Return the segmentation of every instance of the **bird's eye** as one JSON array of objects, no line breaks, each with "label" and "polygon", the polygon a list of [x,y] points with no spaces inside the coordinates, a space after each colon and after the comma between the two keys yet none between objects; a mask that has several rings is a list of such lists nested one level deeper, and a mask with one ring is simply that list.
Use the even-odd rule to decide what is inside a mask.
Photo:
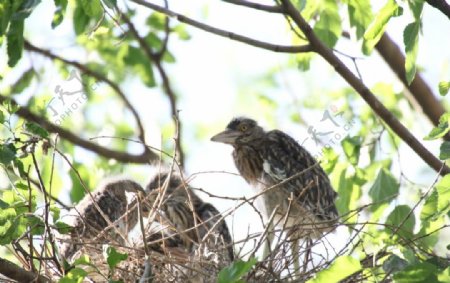
[{"label": "bird's eye", "polygon": [[245,125],[241,125],[243,126],[240,126],[240,130],[243,132],[247,130],[249,128]]}]

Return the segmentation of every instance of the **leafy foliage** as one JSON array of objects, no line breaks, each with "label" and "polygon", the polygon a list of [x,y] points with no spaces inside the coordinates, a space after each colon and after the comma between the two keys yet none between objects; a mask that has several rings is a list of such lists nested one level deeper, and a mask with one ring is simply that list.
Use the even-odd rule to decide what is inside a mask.
[{"label": "leafy foliage", "polygon": [[128,257],[128,255],[124,253],[117,252],[117,251],[114,247],[108,246],[104,248],[105,254],[104,252],[104,256],[110,268],[110,269],[114,269],[117,265],[119,263],[122,261],[126,260]]},{"label": "leafy foliage", "polygon": [[317,273],[315,278],[306,282],[310,283],[326,283],[339,282],[344,279],[356,272],[362,269],[362,267],[359,261],[349,256],[341,256],[336,259],[329,268],[324,270]]},{"label": "leafy foliage", "polygon": [[250,271],[251,269],[257,262],[256,258],[252,258],[247,261],[239,260],[235,261],[232,265],[223,269],[218,275],[218,283],[239,283],[243,282],[241,279],[244,275]]},{"label": "leafy foliage", "polygon": [[445,113],[440,117],[438,126],[432,129],[428,135],[423,139],[428,140],[434,140],[440,138],[441,138],[445,135],[450,131],[449,120],[450,122],[450,113]]},{"label": "leafy foliage", "polygon": [[[363,103],[349,87],[340,88],[332,80],[325,82],[326,72],[320,73],[320,86],[315,85],[308,72],[304,74],[311,87],[306,98],[297,98],[297,90],[292,91],[296,101],[292,103],[279,94],[287,89],[285,80],[293,71],[313,69],[313,77],[317,75],[313,52],[293,54],[265,74],[261,89],[256,91],[260,78],[240,79],[249,85],[233,102],[243,109],[255,109],[273,125],[285,123],[277,116],[288,117],[296,125],[307,126],[319,124],[310,119],[330,105],[339,109],[333,112],[333,128],[321,130],[315,154],[324,158],[322,164],[339,196],[336,200],[341,225],[347,227],[349,238],[355,239],[332,260],[305,277],[308,282],[330,282],[367,280],[377,282],[393,280],[397,282],[448,282],[450,277],[449,262],[437,254],[442,245],[441,230],[448,226],[450,211],[450,175],[445,176],[434,185],[424,186],[410,182],[400,167],[404,161],[402,146],[395,132],[385,128],[373,111]],[[51,18],[42,20],[56,32],[63,28],[73,31],[74,36],[67,46],[75,46],[76,52],[54,49],[50,46],[37,46],[48,51],[54,70],[34,59],[45,54],[34,54],[30,66],[21,66],[20,61],[33,24],[27,20],[41,1],[35,0],[8,0],[0,2],[0,44],[4,44],[9,69],[0,70],[0,78],[6,77],[13,82],[4,92],[21,103],[27,109],[82,140],[110,134],[115,138],[99,138],[94,141],[106,149],[134,153],[136,149],[137,126],[130,122],[127,101],[119,96],[141,102],[146,95],[157,97],[159,92],[167,92],[172,79],[177,87],[165,100],[182,100],[181,106],[173,104],[175,110],[188,109],[189,93],[177,85],[177,78],[172,76],[170,67],[167,73],[160,73],[165,67],[179,63],[175,41],[190,40],[189,29],[162,14],[143,7],[117,11],[117,0],[55,0]],[[80,143],[54,134],[58,131],[26,115],[17,116],[18,106],[5,100],[0,107],[0,167],[9,182],[0,192],[0,245],[16,252],[18,262],[28,262],[26,253],[16,251],[34,242],[34,249],[45,249],[46,258],[57,258],[51,236],[70,233],[71,229],[61,216],[67,213],[61,199],[76,203],[105,176],[126,172],[142,172],[131,165],[97,155],[96,151],[79,147]],[[361,53],[367,58],[388,28],[392,18],[399,17],[406,23],[402,26],[405,51],[406,80],[410,85],[419,69],[416,62],[420,54],[418,49],[425,0],[387,1],[375,12],[369,0],[299,0],[293,2],[321,41],[328,47],[339,49],[348,45],[336,45],[342,41],[351,44],[354,38],[362,47]],[[401,89],[389,82],[378,82],[368,86],[395,117],[399,117],[407,128],[412,128],[422,118]],[[238,259],[218,274],[218,282],[245,282],[247,276],[266,263],[267,259],[259,264],[255,257]],[[89,275],[85,267],[96,268],[87,256],[80,256],[66,273],[61,272],[59,282],[84,282]],[[161,148],[167,152],[173,151],[174,124],[166,122],[175,114],[162,107],[168,114],[154,125],[160,132],[147,134],[152,137],[162,136]],[[427,141],[443,138],[450,130],[450,113],[444,113],[437,125],[423,138]],[[130,258],[109,245],[103,253],[111,272],[108,281],[115,282],[111,274],[121,262]],[[186,145],[209,138],[209,126],[197,124],[181,132],[181,136],[191,138]],[[307,44],[304,34],[289,22],[288,29],[295,45]],[[440,147],[439,159],[450,159],[450,141],[444,141]],[[58,95],[54,85],[44,79],[52,73],[65,93]],[[442,96],[448,94],[450,82],[442,80],[437,88]],[[152,105],[138,105],[141,112],[159,110]],[[137,36],[125,22],[124,17],[135,23]],[[76,99],[85,98],[75,111],[71,107]],[[128,111],[109,111],[118,104]],[[71,92],[81,95],[69,102]],[[192,139],[198,127],[204,132]],[[351,55],[354,65],[358,64],[357,55]],[[409,7],[411,15],[402,10]],[[30,61],[25,55],[24,65]],[[422,178],[427,180],[427,171]],[[76,58],[68,56],[77,53]],[[54,59],[59,56],[65,60]]]}]

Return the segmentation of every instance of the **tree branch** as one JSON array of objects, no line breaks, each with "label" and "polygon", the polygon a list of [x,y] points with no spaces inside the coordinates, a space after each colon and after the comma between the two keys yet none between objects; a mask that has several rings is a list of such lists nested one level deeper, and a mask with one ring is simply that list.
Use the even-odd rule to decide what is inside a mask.
[{"label": "tree branch", "polygon": [[[418,72],[410,85],[407,82],[405,68],[405,57],[403,53],[396,43],[391,39],[387,33],[385,33],[375,47],[381,56],[383,58],[413,96],[420,106],[421,106],[422,110],[436,127],[439,123],[439,118],[446,112],[443,106],[434,94],[431,89],[419,73]],[[444,140],[450,141],[450,133],[444,136]]]},{"label": "tree branch", "polygon": [[244,0],[223,0],[221,1],[226,2],[232,4],[246,7],[271,13],[283,13],[283,11],[281,7],[277,6],[273,6],[256,3]]},{"label": "tree branch", "polygon": [[[117,6],[117,10],[129,28],[132,34],[136,39],[146,55],[150,61],[154,63],[162,81],[164,91],[169,99],[172,117],[175,124],[177,124],[176,115],[177,117],[177,98],[171,86],[170,81],[164,68],[163,68],[161,60],[164,52],[165,46],[159,53],[154,53],[151,48],[143,38],[139,34],[133,23],[131,21],[125,14],[120,11]],[[178,154],[178,160],[180,164],[184,164],[184,154],[181,145],[181,141],[178,137],[176,140],[176,150]],[[180,124],[178,123],[178,128],[179,134],[181,131]],[[170,32],[167,29],[166,32]]]},{"label": "tree branch", "polygon": [[7,260],[2,258],[0,258],[0,273],[11,279],[15,280],[19,282],[34,282],[41,283],[52,282],[47,278],[45,277],[26,270]]},{"label": "tree branch", "polygon": [[[80,136],[73,133],[50,122],[45,118],[33,113],[25,106],[20,106],[20,107],[15,114],[29,121],[37,123],[51,133],[57,133],[62,138],[69,141],[74,144],[86,149],[94,152],[103,157],[117,160],[126,163],[146,163],[159,160],[159,156],[153,152],[149,150],[144,151],[141,155],[134,155],[124,152],[117,151],[109,149],[83,139]],[[9,101],[14,105],[18,105],[16,101],[11,98],[0,95],[0,102]]]},{"label": "tree branch", "polygon": [[444,0],[426,0],[427,3],[431,6],[439,10],[440,11],[450,19],[450,5]]},{"label": "tree branch", "polygon": [[286,14],[290,16],[295,23],[304,33],[313,49],[331,65],[361,96],[381,119],[404,141],[431,167],[442,175],[450,174],[450,169],[419,142],[406,127],[402,125],[398,119],[387,109],[365,85],[362,81],[355,76],[339,59],[330,48],[326,47],[314,33],[311,27],[304,19],[298,11],[289,0],[280,0],[283,6]]},{"label": "tree branch", "polygon": [[256,47],[276,52],[285,53],[294,53],[311,52],[313,51],[309,45],[291,46],[277,45],[261,41],[241,35],[237,34],[224,30],[210,26],[185,16],[177,13],[165,8],[152,3],[147,2],[142,0],[131,0],[131,1],[149,8],[164,14],[170,17],[174,17],[179,21],[195,27],[205,31],[211,33],[224,37]]},{"label": "tree branch", "polygon": [[[105,76],[88,68],[82,64],[78,62],[69,60],[52,53],[48,50],[45,50],[38,47],[25,40],[24,45],[25,49],[38,53],[54,60],[60,61],[64,63],[75,67],[84,73],[91,76],[97,80],[102,81],[109,85],[119,96],[131,112],[136,121],[138,129],[138,136],[141,141],[145,145],[145,133],[140,116],[136,110],[123,92],[116,83],[112,81]],[[144,150],[149,150],[145,146]]]}]

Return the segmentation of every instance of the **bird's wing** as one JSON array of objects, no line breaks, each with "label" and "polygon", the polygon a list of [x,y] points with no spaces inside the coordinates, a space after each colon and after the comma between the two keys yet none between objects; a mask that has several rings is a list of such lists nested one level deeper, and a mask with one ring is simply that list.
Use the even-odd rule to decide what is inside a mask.
[{"label": "bird's wing", "polygon": [[[215,207],[209,203],[203,203],[196,209],[200,219],[209,230],[210,230],[214,227],[219,234],[222,239],[223,244],[227,246],[228,256],[231,261],[235,260],[234,259],[233,242],[228,228],[226,223],[223,219],[221,220],[221,215],[219,211]],[[206,235],[201,235],[202,238]],[[218,224],[217,221],[220,221]]]},{"label": "bird's wing", "polygon": [[309,152],[297,143],[293,138],[279,130],[274,130],[267,133],[267,142],[262,154],[263,162],[263,171],[276,183],[280,182],[295,175],[298,175],[285,183],[282,188],[287,190],[300,200],[309,209],[313,211],[317,214],[326,214],[328,213],[335,214],[334,200],[336,196],[336,192],[332,188],[328,177],[318,163]]}]

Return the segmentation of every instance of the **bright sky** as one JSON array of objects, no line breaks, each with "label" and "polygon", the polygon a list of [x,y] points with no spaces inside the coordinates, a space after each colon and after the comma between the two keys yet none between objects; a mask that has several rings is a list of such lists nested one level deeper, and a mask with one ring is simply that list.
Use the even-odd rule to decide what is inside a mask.
[{"label": "bright sky", "polygon": [[[233,116],[244,114],[253,117],[269,128],[276,126],[290,134],[299,141],[308,136],[307,128],[292,123],[286,113],[286,109],[295,109],[305,117],[308,124],[313,125],[319,121],[323,112],[311,111],[301,108],[298,100],[316,99],[322,90],[336,90],[347,85],[322,59],[313,60],[311,71],[304,73],[283,68],[289,55],[278,54],[248,46],[192,28],[187,29],[193,39],[181,42],[173,37],[169,47],[178,62],[167,67],[173,85],[180,98],[178,106],[181,111],[180,116],[184,127],[183,138],[187,152],[186,170],[188,174],[209,171],[236,172],[231,156],[231,146],[209,142],[209,137],[222,129]],[[265,41],[281,44],[290,44],[291,36],[282,17],[215,1],[169,1],[173,10],[217,27]],[[418,61],[423,70],[422,74],[436,93],[438,81],[449,77],[448,65],[450,60],[450,37],[446,36],[450,27],[450,22],[443,15],[426,5],[424,12],[424,23]],[[160,125],[169,123],[171,119],[167,101],[159,90],[146,88],[130,81],[124,89],[142,116],[150,145],[160,146]],[[48,48],[59,48],[73,45],[74,37],[67,22],[51,31],[50,23],[54,10],[53,1],[43,1],[27,21],[27,38],[36,45]],[[199,174],[193,182],[193,186],[204,188],[214,194],[233,197],[250,196],[254,193],[243,179],[232,174]],[[267,71],[276,68],[277,79],[283,86],[273,94],[279,103],[279,108],[273,113],[267,113],[251,104],[251,95],[259,91],[254,87],[255,79],[265,75]],[[374,58],[357,61],[366,85],[372,86],[376,82],[396,82],[396,78],[376,55]],[[424,170],[423,162],[404,145],[400,151],[402,168],[409,178],[423,184],[430,184],[434,177],[430,170]],[[261,229],[255,213],[248,207],[242,207],[235,212],[233,220],[230,216],[227,220],[237,239],[244,237],[248,231],[257,231]],[[388,30],[392,38],[402,46],[402,30],[409,21],[403,17],[391,21]],[[130,166],[126,173],[137,177],[141,183],[145,183],[150,170],[148,166]],[[360,56],[359,47],[346,40],[341,40],[336,49],[351,55]],[[420,139],[429,131],[431,125],[423,118],[412,129]],[[61,81],[45,59],[48,70],[44,75],[50,89]],[[112,111],[117,120],[131,118],[120,114],[121,110],[116,105],[96,111],[91,118],[100,117],[103,111]],[[233,207],[233,202],[211,198],[212,203],[222,212]],[[73,52],[61,52],[65,58],[83,61],[86,57],[73,48]],[[438,153],[438,142],[424,142],[434,153]],[[21,61],[25,69],[30,59],[35,60],[41,56],[34,55]],[[342,100],[326,102],[327,107],[342,105]],[[0,89],[13,80],[14,74],[0,84]],[[0,59],[0,68],[4,70],[6,59],[3,55]],[[99,135],[109,134],[107,125]],[[200,128],[203,132],[200,140],[196,134]],[[139,7],[139,13],[146,12],[147,8]],[[92,155],[84,157],[87,164]],[[309,144],[311,152],[318,150]],[[393,173],[398,174],[397,162]],[[396,83],[397,89],[402,89],[401,85]],[[237,101],[249,101],[245,105]],[[347,63],[351,63],[348,59],[342,58]],[[172,139],[164,135],[162,139]],[[82,114],[78,112],[73,119]],[[405,202],[411,201],[405,196]]]}]

